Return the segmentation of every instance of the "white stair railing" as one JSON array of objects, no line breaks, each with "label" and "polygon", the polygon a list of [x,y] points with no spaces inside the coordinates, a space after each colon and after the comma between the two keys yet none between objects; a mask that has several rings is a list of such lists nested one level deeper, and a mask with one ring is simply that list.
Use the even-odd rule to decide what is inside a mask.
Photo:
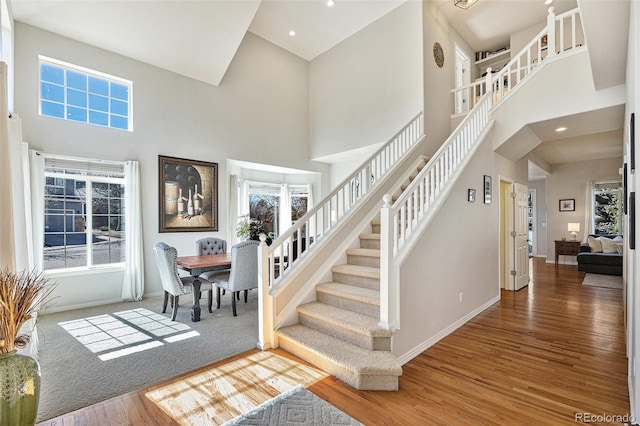
[{"label": "white stair railing", "polygon": [[489,129],[491,109],[497,105],[547,58],[563,54],[585,43],[577,9],[555,16],[552,6],[549,11],[546,27],[539,33],[499,72],[493,74],[490,67],[484,80],[453,90],[454,98],[461,98],[459,91],[470,91],[473,108],[444,143],[435,155],[393,204],[391,195],[385,195],[380,217],[381,233],[380,284],[380,326],[387,329],[398,328],[400,315],[399,294],[399,262],[407,252],[406,245],[410,239],[424,229],[443,203],[452,187],[452,182],[462,170]]},{"label": "white stair railing", "polygon": [[[562,54],[585,44],[578,8],[556,16],[553,7],[549,7],[547,17],[547,26],[540,31],[527,45],[500,70],[492,73],[492,69],[487,67],[487,75],[492,75],[493,96],[491,104],[496,105],[503,99],[546,59]],[[487,91],[486,79],[484,79],[452,90],[455,102],[462,98],[469,99],[469,103],[457,106],[456,112],[465,113],[472,109]]]},{"label": "white stair railing", "polygon": [[393,168],[424,136],[422,112],[417,115],[401,130],[322,200],[268,246],[263,242],[259,249],[259,298],[260,346],[264,348],[272,346],[274,322],[273,301],[273,292],[283,285],[292,274],[293,266],[314,252],[318,244],[324,239],[354,211]]},{"label": "white stair railing", "polygon": [[467,115],[427,164],[393,204],[391,194],[384,195],[384,204],[380,216],[381,234],[380,253],[380,327],[387,329],[399,328],[399,299],[398,270],[395,259],[407,240],[433,216],[451,188],[447,183],[456,177],[468,162],[479,143],[482,133],[486,131],[489,121],[489,112],[491,105],[491,92],[484,96],[471,113]]}]

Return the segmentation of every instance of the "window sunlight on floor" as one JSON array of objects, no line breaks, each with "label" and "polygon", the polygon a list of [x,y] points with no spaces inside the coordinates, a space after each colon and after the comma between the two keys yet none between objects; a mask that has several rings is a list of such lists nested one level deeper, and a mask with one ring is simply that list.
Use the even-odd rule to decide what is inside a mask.
[{"label": "window sunlight on floor", "polygon": [[99,358],[104,361],[161,346],[165,343],[172,343],[199,336],[198,332],[192,330],[188,325],[172,321],[164,316],[143,308],[141,308],[90,317],[60,323],[58,324],[93,353],[100,353]]}]

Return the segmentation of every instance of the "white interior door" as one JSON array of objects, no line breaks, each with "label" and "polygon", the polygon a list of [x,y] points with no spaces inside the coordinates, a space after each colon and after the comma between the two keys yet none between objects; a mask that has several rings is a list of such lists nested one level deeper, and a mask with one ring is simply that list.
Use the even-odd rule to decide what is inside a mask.
[{"label": "white interior door", "polygon": [[529,284],[529,257],[528,234],[528,190],[527,186],[515,183],[514,188],[515,195],[514,200],[514,224],[515,252],[514,256],[515,262],[514,266],[515,270],[514,279],[514,289],[518,290]]},{"label": "white interior door", "polygon": [[[469,68],[469,59],[463,51],[456,46],[455,69],[455,87],[458,88],[468,85],[470,81]],[[458,114],[468,112],[469,107],[468,98],[469,95],[467,91],[457,91],[455,98],[455,113]]]}]

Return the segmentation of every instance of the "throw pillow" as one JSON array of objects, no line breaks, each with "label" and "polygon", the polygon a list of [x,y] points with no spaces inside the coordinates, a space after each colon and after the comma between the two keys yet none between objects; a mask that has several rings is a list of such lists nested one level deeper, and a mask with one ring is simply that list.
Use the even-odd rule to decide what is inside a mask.
[{"label": "throw pillow", "polygon": [[614,242],[613,239],[608,238],[604,237],[599,237],[599,239],[602,245],[602,252],[611,254],[612,253],[618,253],[618,251]]},{"label": "throw pillow", "polygon": [[613,240],[614,243],[616,247],[618,254],[623,254],[624,249],[623,238],[622,236],[616,236]]},{"label": "throw pillow", "polygon": [[602,246],[600,239],[592,236],[589,236],[587,240],[588,245],[590,246],[592,254],[593,253],[600,253],[603,251]]}]

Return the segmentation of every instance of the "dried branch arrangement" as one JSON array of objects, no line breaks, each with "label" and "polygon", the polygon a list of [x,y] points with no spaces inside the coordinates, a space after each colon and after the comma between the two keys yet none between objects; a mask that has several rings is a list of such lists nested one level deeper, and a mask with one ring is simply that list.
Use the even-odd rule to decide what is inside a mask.
[{"label": "dried branch arrangement", "polygon": [[29,341],[29,334],[19,334],[22,325],[34,316],[36,312],[42,308],[56,286],[50,284],[42,275],[32,272],[23,272],[15,273],[3,268],[0,272],[0,354],[11,352],[15,349],[24,347]]}]

